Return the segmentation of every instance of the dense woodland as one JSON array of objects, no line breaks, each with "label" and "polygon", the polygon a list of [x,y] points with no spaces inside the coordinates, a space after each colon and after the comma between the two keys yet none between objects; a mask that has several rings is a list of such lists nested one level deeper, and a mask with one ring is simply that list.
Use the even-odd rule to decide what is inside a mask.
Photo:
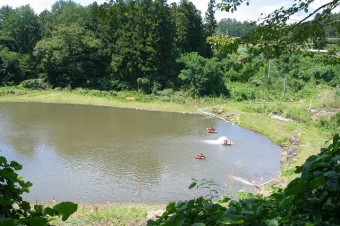
[{"label": "dense woodland", "polygon": [[[149,94],[180,92],[183,95],[195,97],[206,96],[225,96],[236,100],[273,99],[287,97],[292,99],[302,97],[310,92],[310,88],[323,83],[333,86],[340,84],[340,65],[327,62],[327,54],[309,55],[305,53],[283,54],[280,58],[271,60],[262,56],[253,57],[251,61],[241,61],[250,55],[245,48],[239,48],[237,52],[227,53],[207,43],[207,38],[216,35],[227,35],[231,37],[242,36],[257,28],[249,22],[240,22],[233,19],[224,19],[217,22],[214,16],[215,8],[215,0],[207,1],[208,9],[203,19],[200,12],[191,1],[184,0],[169,5],[166,0],[147,0],[127,1],[119,0],[99,5],[95,2],[87,7],[68,1],[61,0],[56,2],[50,11],[44,11],[37,15],[29,5],[14,9],[4,5],[0,10],[0,85],[5,86],[21,84],[25,87],[42,89],[60,87],[105,90],[136,90]],[[328,48],[335,54],[338,50],[339,26],[328,26],[324,31],[324,35],[320,42],[306,43],[312,47]],[[286,86],[283,92],[283,82]],[[340,14],[334,14],[335,18]]]}]

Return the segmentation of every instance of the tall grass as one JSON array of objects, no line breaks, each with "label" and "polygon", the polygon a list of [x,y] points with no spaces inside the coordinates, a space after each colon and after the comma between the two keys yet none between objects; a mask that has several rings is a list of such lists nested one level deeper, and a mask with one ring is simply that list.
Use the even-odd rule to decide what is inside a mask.
[{"label": "tall grass", "polygon": [[147,217],[149,211],[160,210],[165,208],[165,204],[150,204],[120,203],[98,203],[94,204],[79,204],[77,212],[70,216],[70,217],[66,222],[58,221],[58,225],[73,225],[90,226],[94,225],[99,226],[114,226],[141,225],[145,225]]}]

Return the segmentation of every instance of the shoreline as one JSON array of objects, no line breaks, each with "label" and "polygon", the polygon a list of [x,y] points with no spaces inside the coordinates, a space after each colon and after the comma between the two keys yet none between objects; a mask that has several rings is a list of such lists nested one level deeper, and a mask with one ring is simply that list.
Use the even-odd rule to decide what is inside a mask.
[{"label": "shoreline", "polygon": [[[9,94],[4,93],[0,87],[0,103],[33,103],[56,104],[85,105],[103,107],[114,107],[124,109],[130,109],[147,111],[168,112],[192,115],[209,115],[220,119],[235,126],[239,126],[264,136],[277,145],[283,148],[282,153],[287,152],[289,147],[286,146],[291,136],[297,134],[301,139],[301,144],[298,148],[298,156],[294,159],[295,161],[282,164],[279,178],[288,181],[294,178],[290,173],[285,173],[285,171],[291,172],[296,166],[300,165],[311,155],[319,152],[319,148],[328,137],[320,130],[314,129],[306,124],[293,121],[283,121],[273,118],[266,114],[247,111],[243,110],[249,106],[249,102],[243,103],[236,103],[226,100],[222,102],[220,99],[206,101],[198,100],[189,100],[185,103],[166,102],[154,99],[145,101],[139,99],[146,96],[139,93],[124,93],[123,97],[111,96],[100,96],[88,94],[80,94],[76,91],[60,90],[42,90],[44,91],[29,90],[16,87],[11,87]],[[315,136],[319,137],[320,141],[315,140]]]}]

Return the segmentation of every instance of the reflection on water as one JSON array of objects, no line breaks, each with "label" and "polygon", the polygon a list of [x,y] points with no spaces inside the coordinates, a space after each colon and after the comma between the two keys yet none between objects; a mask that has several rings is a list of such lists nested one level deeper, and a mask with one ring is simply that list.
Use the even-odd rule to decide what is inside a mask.
[{"label": "reflection on water", "polygon": [[[51,104],[15,103],[0,103],[0,154],[11,160],[16,160],[24,166],[20,174],[33,183],[30,193],[25,196],[26,199],[45,201],[55,198],[59,201],[68,200],[79,202],[96,202],[103,201],[126,202],[167,202],[190,198],[205,192],[194,190],[187,190],[192,178],[201,179],[211,179],[220,185],[219,191],[226,195],[231,195],[236,191],[250,187],[237,180],[233,180],[230,175],[250,181],[266,181],[277,175],[279,171],[280,148],[264,137],[220,120],[203,116],[172,113],[165,113],[103,107]],[[220,136],[226,136],[235,143],[231,146],[215,145],[205,141],[217,141]],[[218,134],[208,134],[205,129],[212,126],[218,130]],[[196,153],[204,153],[207,159],[199,161],[195,159]]]}]

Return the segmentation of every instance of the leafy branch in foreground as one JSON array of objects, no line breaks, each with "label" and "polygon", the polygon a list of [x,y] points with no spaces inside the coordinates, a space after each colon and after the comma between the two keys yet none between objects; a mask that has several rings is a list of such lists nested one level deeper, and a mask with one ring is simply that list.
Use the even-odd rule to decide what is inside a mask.
[{"label": "leafy branch in foreground", "polygon": [[22,165],[12,160],[9,164],[4,156],[0,156],[0,226],[28,225],[41,226],[50,225],[50,223],[58,217],[62,217],[62,221],[66,221],[70,215],[77,211],[77,204],[70,202],[63,202],[51,207],[45,207],[42,205],[34,205],[32,210],[30,203],[25,201],[21,197],[24,192],[28,193],[32,183],[23,181],[23,180],[15,171],[22,169]]},{"label": "leafy branch in foreground", "polygon": [[[256,25],[256,29],[253,30],[246,35],[234,40],[231,44],[229,50],[231,52],[235,50],[235,46],[246,45],[250,54],[253,55],[258,55],[262,54],[269,59],[277,57],[283,53],[305,49],[305,43],[311,41],[317,44],[321,42],[325,39],[325,28],[328,26],[333,26],[339,29],[339,16],[336,14],[332,14],[340,4],[340,0],[331,0],[327,1],[309,13],[315,0],[295,0],[293,4],[287,8],[281,7],[270,14],[263,17],[252,23]],[[251,4],[249,0],[222,0],[223,2],[218,4],[218,8],[223,11],[232,12],[236,11],[239,6],[244,2],[248,5]],[[302,19],[294,23],[291,23],[292,18],[301,12],[307,13],[307,15]],[[339,63],[339,59],[335,56],[333,57],[336,59],[335,63]]]},{"label": "leafy branch in foreground", "polygon": [[[154,221],[150,221],[148,225],[194,225],[198,226],[211,225],[310,225],[340,225],[340,183],[340,137],[338,133],[333,139],[333,143],[327,148],[317,155],[309,157],[304,164],[296,169],[295,173],[301,173],[300,177],[295,179],[289,183],[287,187],[278,191],[267,197],[248,193],[244,193],[239,200],[232,200],[226,197],[221,198],[217,204],[210,199],[201,197],[190,200],[173,203],[168,204],[163,215]],[[196,181],[189,186],[191,188],[196,186]]]}]

